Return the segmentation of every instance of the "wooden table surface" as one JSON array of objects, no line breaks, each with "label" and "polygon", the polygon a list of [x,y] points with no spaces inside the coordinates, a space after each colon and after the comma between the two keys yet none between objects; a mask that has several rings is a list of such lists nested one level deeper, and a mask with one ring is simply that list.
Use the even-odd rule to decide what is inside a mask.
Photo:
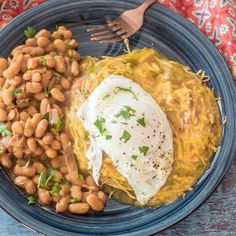
[{"label": "wooden table surface", "polygon": [[[159,234],[159,235],[170,236],[190,236],[194,235],[209,236],[224,236],[229,235],[236,236],[236,157],[232,164],[230,169],[217,189],[211,197],[198,209],[189,216],[179,223],[172,227]],[[18,223],[4,212],[0,208],[0,236],[33,236],[40,235],[36,233]]]}]

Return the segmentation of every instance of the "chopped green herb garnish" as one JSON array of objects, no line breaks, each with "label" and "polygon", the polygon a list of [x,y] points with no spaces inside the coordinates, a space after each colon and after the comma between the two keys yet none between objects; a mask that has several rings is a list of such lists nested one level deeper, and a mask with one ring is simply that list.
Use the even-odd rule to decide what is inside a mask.
[{"label": "chopped green herb garnish", "polygon": [[76,59],[74,57],[69,57],[69,62],[71,63]]},{"label": "chopped green herb garnish", "polygon": [[97,128],[101,134],[102,135],[104,135],[106,131],[106,129],[104,127],[105,119],[101,117],[102,118],[99,118],[93,123]]},{"label": "chopped green herb garnish", "polygon": [[40,102],[36,102],[35,107],[39,112],[40,109]]},{"label": "chopped green herb garnish", "polygon": [[44,170],[40,172],[40,175],[38,181],[38,187],[40,188],[44,186],[45,186],[47,178],[46,173]]},{"label": "chopped green herb garnish", "polygon": [[134,97],[134,99],[138,101],[138,99],[136,95],[132,90],[131,88],[130,88],[116,87],[119,89],[123,91],[130,92]]},{"label": "chopped green herb garnish", "polygon": [[43,93],[45,97],[49,97],[50,93],[49,88],[47,86],[45,89],[44,87]]},{"label": "chopped green herb garnish", "polygon": [[59,28],[58,25],[55,25],[55,27],[54,31],[58,31]]},{"label": "chopped green herb garnish", "polygon": [[48,171],[49,175],[47,178],[46,183],[45,181],[45,186],[47,186],[49,184],[50,180],[54,178],[55,174],[55,171],[50,167],[48,167]]},{"label": "chopped green herb garnish", "polygon": [[135,160],[139,157],[136,155],[132,155],[131,158]]},{"label": "chopped green herb garnish", "polygon": [[112,120],[111,123],[119,123],[115,120]]},{"label": "chopped green herb garnish", "polygon": [[30,166],[31,162],[31,158],[29,156],[28,159],[24,167],[27,168]]},{"label": "chopped green herb garnish", "polygon": [[124,125],[128,125],[128,123],[126,122],[119,122]]},{"label": "chopped green herb garnish", "polygon": [[146,127],[146,123],[144,118],[139,118],[141,119],[137,119],[138,124],[139,124],[144,127]]},{"label": "chopped green herb garnish", "polygon": [[0,122],[0,134],[8,136],[12,136],[12,134],[7,128],[5,124]]},{"label": "chopped green herb garnish", "polygon": [[73,46],[69,45],[71,44],[66,44],[66,48],[70,50],[73,50],[74,49]]},{"label": "chopped green herb garnish", "polygon": [[44,119],[48,120],[49,118],[49,112],[47,112],[43,115],[42,119]]},{"label": "chopped green herb garnish", "polygon": [[5,150],[6,149],[2,146],[0,146],[0,150],[1,152]]},{"label": "chopped green herb garnish", "polygon": [[57,77],[61,77],[63,76],[59,73],[55,71],[53,71],[52,74]]},{"label": "chopped green herb garnish", "polygon": [[135,112],[136,112],[135,110],[128,106],[123,106],[123,107],[119,113],[114,116],[118,117],[122,116],[125,120],[129,120],[131,116],[135,116]]},{"label": "chopped green herb garnish", "polygon": [[28,205],[32,205],[37,203],[35,202],[37,202],[35,197],[34,196],[30,196],[26,199],[28,199]]},{"label": "chopped green herb garnish", "polygon": [[77,198],[72,198],[74,197],[70,198],[69,202],[70,204],[74,204],[78,202]]},{"label": "chopped green herb garnish", "polygon": [[29,26],[29,28],[28,26],[24,32],[24,34],[26,37],[26,38],[30,39],[28,38],[32,38],[36,35],[36,31],[34,27]]},{"label": "chopped green herb garnish", "polygon": [[81,173],[79,176],[80,180],[84,180],[84,177]]},{"label": "chopped green herb garnish", "polygon": [[131,137],[130,133],[128,131],[124,130],[122,137],[121,136],[120,140],[124,139],[124,143],[126,143]]},{"label": "chopped green herb garnish", "polygon": [[56,129],[57,133],[60,133],[62,129],[63,122],[64,118],[64,116],[63,116],[59,118],[56,123]]},{"label": "chopped green herb garnish", "polygon": [[112,135],[106,135],[106,140],[108,140],[112,139]]},{"label": "chopped green herb garnish", "polygon": [[54,183],[52,190],[49,191],[50,194],[55,197],[59,195],[59,193],[61,190],[61,184],[59,183]]},{"label": "chopped green herb garnish", "polygon": [[64,178],[61,180],[61,182],[63,185],[67,185],[71,183],[71,182]]},{"label": "chopped green herb garnish", "polygon": [[46,60],[47,62],[46,57],[47,56],[41,56],[41,64],[44,66],[46,66]]},{"label": "chopped green herb garnish", "polygon": [[139,147],[139,149],[140,153],[144,155],[145,157],[148,151],[149,151],[149,147],[145,146],[141,146],[143,147]]},{"label": "chopped green herb garnish", "polygon": [[103,99],[104,100],[109,97],[111,96],[108,94],[104,96]]},{"label": "chopped green herb garnish", "polygon": [[11,92],[12,95],[16,95],[17,94],[22,93],[22,89],[18,88],[17,89],[13,89]]}]

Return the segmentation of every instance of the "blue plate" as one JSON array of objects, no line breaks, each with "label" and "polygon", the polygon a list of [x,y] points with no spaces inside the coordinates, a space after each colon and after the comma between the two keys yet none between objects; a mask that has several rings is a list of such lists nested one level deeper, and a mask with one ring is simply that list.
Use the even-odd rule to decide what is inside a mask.
[{"label": "blue plate", "polygon": [[[212,78],[209,86],[214,88],[217,96],[222,98],[220,104],[222,119],[227,116],[228,120],[224,129],[222,145],[214,157],[210,167],[194,187],[193,191],[187,193],[184,199],[180,199],[172,204],[155,209],[145,209],[119,204],[111,200],[108,201],[105,211],[101,213],[84,216],[68,215],[60,215],[43,208],[39,205],[28,206],[26,197],[17,189],[4,171],[0,169],[0,205],[15,218],[31,228],[47,235],[138,235],[148,235],[162,230],[176,223],[188,215],[209,197],[220,182],[228,168],[235,153],[236,127],[236,99],[235,86],[232,80],[231,75],[225,62],[217,50],[212,44],[193,24],[174,12],[157,4],[146,12],[144,27],[131,40],[132,48],[152,47],[158,50],[168,57],[188,65],[195,71],[202,69]],[[122,43],[110,44],[103,45],[89,41],[89,36],[86,32],[87,25],[104,22],[105,18],[114,18],[124,10],[136,7],[143,1],[91,0],[58,1],[53,0],[36,7],[19,16],[6,26],[0,33],[0,56],[7,56],[13,47],[23,42],[24,38],[23,31],[28,26],[34,26],[38,29],[43,28],[49,28],[57,24],[64,24],[71,28],[79,43],[79,52],[85,55],[93,55],[99,57],[103,55],[110,55],[114,56],[123,53],[124,47]]]}]

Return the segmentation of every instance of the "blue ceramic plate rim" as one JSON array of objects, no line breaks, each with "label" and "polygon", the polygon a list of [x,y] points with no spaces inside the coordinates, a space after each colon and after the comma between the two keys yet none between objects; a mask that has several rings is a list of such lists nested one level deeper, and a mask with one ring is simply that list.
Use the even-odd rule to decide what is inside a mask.
[{"label": "blue ceramic plate rim", "polygon": [[[130,235],[147,235],[164,229],[176,223],[188,215],[207,199],[211,194],[220,182],[228,168],[235,154],[236,145],[232,145],[232,140],[235,140],[236,135],[235,130],[235,123],[234,118],[236,114],[236,101],[235,86],[232,80],[231,75],[224,60],[218,51],[208,39],[203,35],[201,31],[185,19],[174,12],[162,6],[158,5],[153,7],[160,12],[168,15],[174,17],[183,24],[189,27],[191,24],[192,31],[196,34],[200,35],[201,40],[205,40],[205,45],[214,55],[216,62],[220,63],[223,70],[221,75],[226,77],[225,79],[223,88],[227,90],[229,96],[226,98],[230,105],[232,111],[224,111],[231,114],[228,124],[231,133],[231,143],[229,138],[229,142],[227,145],[228,149],[230,148],[225,155],[225,161],[219,176],[215,179],[211,179],[215,176],[213,176],[204,187],[206,191],[203,193],[202,189],[192,205],[187,204],[181,211],[174,215],[172,215],[163,221],[162,224],[147,226],[136,230],[138,231],[120,231],[116,234],[120,233]],[[15,218],[31,228],[43,233],[48,234],[56,233],[60,236],[62,232],[67,232],[62,230],[57,231],[57,229],[53,227],[35,220],[31,215],[26,215],[22,212],[18,212],[9,205],[6,204],[8,201],[6,194],[0,189],[0,205]],[[78,2],[76,3],[81,4],[86,1],[68,1],[64,0],[60,1],[53,0],[36,7],[15,18],[15,19],[0,31],[0,41],[5,35],[14,30],[17,25],[33,15],[51,7],[58,8],[65,4]],[[137,6],[137,3],[142,1],[131,1],[126,4],[127,8],[131,8]],[[110,4],[111,1],[99,0],[101,1],[95,1],[101,4]],[[90,1],[91,4],[94,1]],[[204,183],[205,179],[202,180]]]}]

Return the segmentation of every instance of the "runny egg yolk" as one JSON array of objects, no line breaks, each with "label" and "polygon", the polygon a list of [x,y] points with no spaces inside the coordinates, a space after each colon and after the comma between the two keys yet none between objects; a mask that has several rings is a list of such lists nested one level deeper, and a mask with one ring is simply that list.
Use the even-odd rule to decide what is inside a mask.
[{"label": "runny egg yolk", "polygon": [[147,93],[136,83],[125,77],[116,75],[111,75],[102,82],[92,93],[80,108],[77,113],[78,117],[88,133],[91,144],[86,154],[89,161],[89,166],[92,170],[93,177],[97,184],[99,183],[100,169],[102,165],[103,151],[110,157],[119,172],[126,178],[128,183],[133,189],[138,201],[143,205],[147,203],[165,183],[172,169],[173,157],[173,144],[172,135],[169,123],[164,113],[154,99]]}]

